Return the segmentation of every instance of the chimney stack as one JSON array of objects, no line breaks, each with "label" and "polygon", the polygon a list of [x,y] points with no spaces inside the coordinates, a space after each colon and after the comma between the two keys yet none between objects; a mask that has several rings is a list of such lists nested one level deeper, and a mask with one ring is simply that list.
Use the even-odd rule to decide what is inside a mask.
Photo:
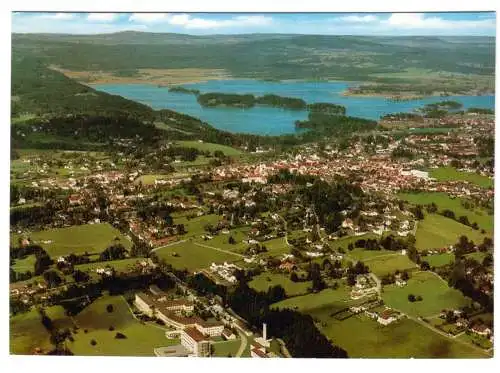
[{"label": "chimney stack", "polygon": [[267,340],[267,327],[266,323],[263,323],[263,340]]}]

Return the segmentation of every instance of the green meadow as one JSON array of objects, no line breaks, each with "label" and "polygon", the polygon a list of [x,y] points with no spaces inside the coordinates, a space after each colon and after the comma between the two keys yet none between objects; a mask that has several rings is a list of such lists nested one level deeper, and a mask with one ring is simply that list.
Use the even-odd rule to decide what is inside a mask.
[{"label": "green meadow", "polygon": [[[428,317],[438,315],[442,309],[457,309],[470,303],[470,299],[463,296],[461,292],[455,289],[449,287],[447,283],[432,272],[418,272],[412,274],[405,287],[400,287],[393,285],[384,286],[382,296],[386,305],[413,316]],[[407,299],[409,294],[422,297],[422,301],[411,302]]]},{"label": "green meadow", "polygon": [[476,173],[470,172],[459,171],[452,167],[441,167],[429,170],[429,176],[434,178],[439,181],[466,181],[477,185],[481,187],[488,188],[493,187],[494,182],[491,178]]},{"label": "green meadow", "polygon": [[449,209],[454,212],[457,219],[461,216],[466,216],[471,223],[475,222],[479,225],[480,229],[485,229],[488,233],[493,233],[493,215],[489,215],[486,210],[477,208],[471,210],[466,208],[462,205],[463,199],[457,198],[452,198],[445,193],[437,192],[423,192],[419,193],[399,193],[398,197],[413,204],[427,205],[434,202],[438,207],[439,210]]},{"label": "green meadow", "polygon": [[258,291],[267,291],[271,286],[281,285],[285,289],[287,296],[295,296],[308,293],[307,292],[308,287],[311,287],[312,283],[311,281],[298,282],[294,282],[290,280],[290,276],[287,274],[264,272],[259,275],[254,277],[249,283],[250,287]]},{"label": "green meadow", "polygon": [[[118,242],[128,249],[131,247],[131,242],[116,229],[107,223],[101,223],[99,224],[88,224],[68,227],[66,228],[58,228],[31,232],[22,236],[27,236],[35,243],[43,247],[51,257],[55,257],[68,255],[72,253],[76,254],[91,253],[100,253],[107,247],[115,243],[115,238],[119,238]],[[11,243],[17,246],[17,241],[20,235],[16,234],[11,234]],[[49,244],[43,241],[51,241]]]},{"label": "green meadow", "polygon": [[418,250],[431,249],[435,249],[449,246],[458,242],[460,236],[464,235],[477,244],[481,243],[485,236],[478,231],[453,220],[437,214],[426,214],[424,219],[419,221],[416,236],[416,246]]}]

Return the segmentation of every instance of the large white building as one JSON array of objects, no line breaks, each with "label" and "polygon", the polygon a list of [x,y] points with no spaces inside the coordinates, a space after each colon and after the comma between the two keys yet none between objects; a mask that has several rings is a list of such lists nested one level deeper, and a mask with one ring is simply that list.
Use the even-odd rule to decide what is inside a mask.
[{"label": "large white building", "polygon": [[210,355],[210,340],[201,333],[196,329],[191,327],[183,329],[181,336],[181,343],[187,350],[192,351],[192,355],[199,357],[204,357]]}]

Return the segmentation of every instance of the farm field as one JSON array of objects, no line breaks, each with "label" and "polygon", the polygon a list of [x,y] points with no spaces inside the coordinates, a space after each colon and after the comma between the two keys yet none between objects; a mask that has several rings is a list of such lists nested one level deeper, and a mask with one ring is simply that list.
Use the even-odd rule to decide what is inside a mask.
[{"label": "farm field", "polygon": [[322,310],[322,309],[327,310],[329,314],[337,310],[343,309],[349,305],[349,296],[350,288],[343,283],[337,290],[330,289],[326,289],[318,293],[314,293],[287,299],[273,304],[272,308],[285,308],[296,309],[302,312],[309,313],[313,311]]},{"label": "farm field", "polygon": [[429,255],[421,258],[423,261],[427,261],[431,267],[439,267],[452,263],[454,260],[454,255],[450,253],[445,253],[441,254]]},{"label": "farm field", "polygon": [[295,296],[307,293],[307,288],[312,286],[312,281],[296,282],[291,281],[289,275],[265,272],[255,277],[249,282],[249,286],[254,289],[258,291],[267,291],[271,286],[280,285],[285,289],[287,296]]},{"label": "farm field", "polygon": [[[165,337],[165,331],[161,328],[151,325],[143,325],[138,320],[134,319],[128,308],[126,301],[120,296],[104,296],[94,302],[74,317],[75,322],[79,329],[77,334],[73,336],[75,342],[68,342],[68,347],[75,355],[92,356],[154,356],[153,348],[177,344],[179,340],[170,340]],[[114,339],[117,332],[124,334],[127,339]],[[108,304],[112,304],[114,309],[110,314],[106,309]],[[92,339],[98,343],[94,346],[89,343]],[[108,331],[109,326],[114,326],[114,331]],[[88,332],[84,332],[85,328]]]},{"label": "farm field", "polygon": [[448,339],[409,319],[403,319],[387,326],[383,326],[363,315],[357,315],[342,321],[338,321],[328,315],[327,311],[321,312],[312,312],[311,316],[319,318],[321,331],[336,344],[345,349],[351,358],[473,358],[486,357],[488,356],[473,348]]},{"label": "farm field", "polygon": [[[27,236],[31,238],[33,242],[43,247],[51,257],[55,257],[68,255],[72,253],[76,254],[91,253],[99,253],[114,242],[115,237],[121,238],[119,243],[129,250],[131,246],[131,242],[126,238],[116,229],[106,222],[99,224],[90,224],[52,229],[28,233]],[[11,234],[11,242],[17,242],[19,234]],[[44,241],[52,241],[49,243],[44,243]]]},{"label": "farm field", "polygon": [[235,356],[238,351],[241,344],[241,340],[240,339],[237,339],[233,340],[221,342],[220,342],[213,344],[213,355],[211,356],[218,357],[228,357],[229,354],[231,357],[235,357]]},{"label": "farm field", "polygon": [[389,256],[369,259],[364,261],[365,264],[369,266],[371,272],[378,276],[383,276],[388,274],[393,273],[397,270],[403,271],[404,270],[410,270],[416,268],[416,264],[411,261],[406,255],[397,254]]},{"label": "farm field", "polygon": [[[469,304],[471,300],[463,296],[461,292],[450,287],[436,275],[430,272],[418,272],[411,275],[406,286],[400,287],[394,285],[384,286],[382,294],[382,298],[387,306],[394,308],[412,316],[431,317],[439,314],[442,309],[456,309]],[[423,301],[409,302],[408,296],[410,294],[423,297]]]},{"label": "farm field", "polygon": [[425,205],[430,204],[433,202],[438,206],[439,210],[448,209],[454,212],[456,217],[467,216],[471,223],[475,222],[479,225],[480,229],[485,229],[488,233],[493,233],[493,215],[488,215],[487,211],[480,209],[469,210],[462,206],[462,199],[458,198],[452,198],[445,193],[435,192],[423,192],[421,193],[399,193],[398,197],[411,203]]},{"label": "farm field", "polygon": [[9,317],[10,331],[10,353],[23,355],[28,354],[33,354],[36,348],[40,348],[45,352],[51,350],[52,346],[49,340],[50,336],[48,332],[41,322],[41,317],[38,311],[34,307],[28,312]]},{"label": "farm field", "polygon": [[[221,263],[226,261],[235,263],[242,262],[242,258],[239,256],[196,245],[191,241],[184,242],[159,249],[156,254],[177,269],[186,269],[190,271],[197,270],[208,267],[212,262]],[[206,241],[204,244],[208,246],[212,246],[210,241]],[[175,252],[178,256],[172,256]]]},{"label": "farm field", "polygon": [[452,167],[439,167],[438,169],[429,169],[429,176],[434,178],[439,181],[452,181],[461,180],[469,182],[485,188],[493,187],[493,181],[491,178],[476,173],[459,171]]},{"label": "farm field", "polygon": [[179,146],[196,148],[201,151],[208,151],[210,152],[221,151],[227,156],[238,156],[244,153],[243,152],[235,148],[223,145],[212,143],[201,142],[195,141],[175,141]]},{"label": "farm field", "polygon": [[416,236],[416,248],[419,250],[440,248],[449,246],[457,243],[460,236],[465,235],[471,240],[478,244],[481,243],[486,236],[471,228],[455,221],[437,214],[426,214],[424,220],[419,221]]}]

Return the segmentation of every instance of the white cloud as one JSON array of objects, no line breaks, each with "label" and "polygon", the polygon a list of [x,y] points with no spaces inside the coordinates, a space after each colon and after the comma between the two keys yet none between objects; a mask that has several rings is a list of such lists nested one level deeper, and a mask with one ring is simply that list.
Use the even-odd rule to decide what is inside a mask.
[{"label": "white cloud", "polygon": [[75,18],[76,17],[75,14],[69,13],[57,13],[53,14],[47,13],[48,14],[43,14],[38,17],[43,18],[57,20],[70,20]]},{"label": "white cloud", "polygon": [[152,23],[164,21],[167,17],[167,13],[134,13],[129,17],[129,21],[136,22]]},{"label": "white cloud", "polygon": [[394,13],[386,20],[381,22],[381,24],[392,28],[415,29],[430,29],[435,30],[456,29],[460,29],[491,28],[495,28],[495,19],[491,18],[474,20],[452,20],[434,16],[427,17],[421,13]]},{"label": "white cloud", "polygon": [[347,16],[339,17],[338,19],[343,22],[352,23],[367,23],[374,22],[378,20],[378,17],[377,17],[373,15],[362,15],[364,16],[356,15],[351,15]]},{"label": "white cloud", "polygon": [[89,13],[87,17],[87,20],[91,21],[102,22],[111,22],[117,19],[118,18],[118,14],[114,13]]},{"label": "white cloud", "polygon": [[234,27],[263,26],[272,24],[272,18],[267,16],[257,15],[236,16],[228,19],[211,19],[192,16],[188,14],[149,13],[134,13],[129,17],[129,21],[135,22],[152,23],[166,23],[170,25],[183,27],[189,29],[214,29]]}]

